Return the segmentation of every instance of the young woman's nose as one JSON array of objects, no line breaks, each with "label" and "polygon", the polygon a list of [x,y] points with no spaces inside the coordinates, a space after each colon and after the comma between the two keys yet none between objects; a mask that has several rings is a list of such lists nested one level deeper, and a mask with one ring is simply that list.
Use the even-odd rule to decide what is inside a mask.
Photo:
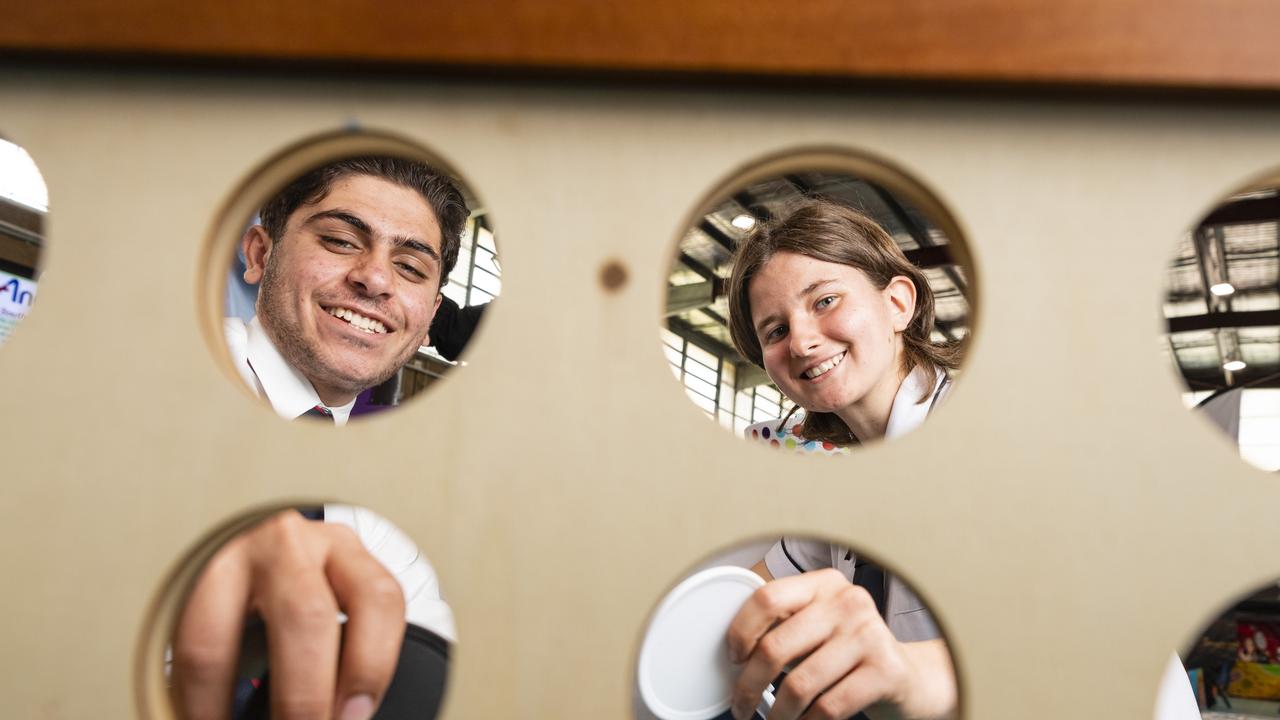
[{"label": "young woman's nose", "polygon": [[821,338],[817,323],[807,318],[794,318],[790,323],[789,329],[790,351],[793,356],[806,356],[819,347]]}]

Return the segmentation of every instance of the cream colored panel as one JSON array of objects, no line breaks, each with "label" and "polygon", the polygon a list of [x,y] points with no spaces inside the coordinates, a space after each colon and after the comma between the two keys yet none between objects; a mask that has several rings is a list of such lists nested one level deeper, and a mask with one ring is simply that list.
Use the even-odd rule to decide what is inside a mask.
[{"label": "cream colored panel", "polygon": [[[1246,519],[1280,501],[1280,483],[1239,461],[1233,448],[1181,409],[1178,384],[1159,352],[1159,305],[1169,248],[1219,197],[1280,160],[1280,112],[1237,105],[846,96],[449,84],[10,72],[0,82],[0,132],[29,149],[48,181],[51,209],[40,305],[1,353],[5,482],[0,504],[5,635],[0,687],[9,718],[115,718],[136,715],[134,657],[153,599],[179,558],[229,517],[267,504],[333,498],[383,512],[431,554],[457,615],[459,637],[447,718],[623,718],[629,711],[634,652],[648,611],[681,572],[711,551],[750,537],[809,531],[866,549],[907,572],[953,638],[969,719],[1149,718],[1167,654],[1229,597],[1280,574],[1280,559],[1214,552],[1221,545],[1268,547],[1274,530]],[[656,337],[672,244],[705,193],[743,163],[790,146],[849,146],[894,160],[947,202],[971,243],[983,291],[965,376],[945,412],[905,439],[833,463],[748,447],[702,417],[671,380]],[[229,383],[202,335],[196,288],[203,243],[217,210],[252,167],[297,139],[353,124],[399,133],[432,149],[462,171],[502,224],[504,291],[460,371],[423,401],[336,433],[280,422]],[[610,295],[599,286],[600,265],[612,257],[627,264],[629,283]]]}]

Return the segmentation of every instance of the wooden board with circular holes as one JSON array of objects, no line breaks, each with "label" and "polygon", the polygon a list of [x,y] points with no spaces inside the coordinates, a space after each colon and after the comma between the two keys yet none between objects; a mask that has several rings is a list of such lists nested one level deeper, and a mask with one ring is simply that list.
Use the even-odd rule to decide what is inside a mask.
[{"label": "wooden board with circular holes", "polygon": [[[1280,575],[1269,508],[1280,506],[1280,482],[1242,462],[1229,444],[1181,407],[1179,382],[1161,351],[1161,301],[1167,261],[1177,239],[1223,196],[1280,173],[1280,109],[1263,104],[881,94],[510,84],[486,81],[159,73],[27,68],[0,75],[0,134],[26,147],[46,177],[51,205],[39,303],[0,351],[5,479],[0,504],[3,641],[0,693],[10,718],[166,718],[153,651],[172,610],[166,591],[186,559],[239,518],[287,503],[333,499],[374,508],[412,535],[433,560],[457,617],[459,636],[445,718],[628,718],[635,656],[646,615],[687,569],[709,553],[744,540],[805,531],[868,550],[911,581],[932,606],[953,645],[967,719],[1149,718],[1167,656],[1233,597]],[[726,434],[684,398],[663,357],[657,331],[674,243],[714,190],[767,157],[828,149],[886,163],[933,192],[967,241],[981,291],[967,364],[951,402],[917,433],[837,461],[775,453]],[[234,384],[207,330],[220,311],[205,289],[220,215],[267,159],[316,137],[366,132],[415,144],[454,167],[488,206],[501,243],[504,288],[460,370],[414,404],[338,432],[279,421]]]}]

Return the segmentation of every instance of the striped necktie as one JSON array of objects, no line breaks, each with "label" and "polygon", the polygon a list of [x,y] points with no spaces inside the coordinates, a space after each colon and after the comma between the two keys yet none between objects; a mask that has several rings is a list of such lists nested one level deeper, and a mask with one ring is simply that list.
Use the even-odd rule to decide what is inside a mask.
[{"label": "striped necktie", "polygon": [[307,417],[320,419],[332,424],[337,424],[332,412],[328,407],[318,404],[301,415],[300,417]]}]

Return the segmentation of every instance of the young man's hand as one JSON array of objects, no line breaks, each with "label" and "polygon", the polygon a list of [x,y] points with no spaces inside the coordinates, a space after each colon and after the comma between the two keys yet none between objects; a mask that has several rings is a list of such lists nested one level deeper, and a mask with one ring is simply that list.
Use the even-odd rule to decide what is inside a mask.
[{"label": "young man's hand", "polygon": [[942,640],[900,644],[892,635],[868,593],[834,569],[826,569],[771,581],[754,593],[733,620],[727,635],[732,661],[745,664],[733,694],[732,711],[737,720],[749,719],[767,685],[786,668],[788,674],[778,693],[769,720],[819,719],[844,720],[876,704],[890,705],[898,716],[915,720],[935,720],[953,716],[957,702],[956,684],[948,650]]},{"label": "young man's hand", "polygon": [[[258,614],[266,625],[271,686],[271,716],[277,720],[368,720],[376,709],[394,674],[405,627],[403,592],[393,576],[365,549],[350,528],[307,520],[293,510],[282,512],[235,537],[215,554],[201,574],[181,615],[173,646],[172,685],[180,717],[189,720],[230,718],[239,649],[246,618]],[[349,616],[344,634],[338,621],[339,610]]]}]

